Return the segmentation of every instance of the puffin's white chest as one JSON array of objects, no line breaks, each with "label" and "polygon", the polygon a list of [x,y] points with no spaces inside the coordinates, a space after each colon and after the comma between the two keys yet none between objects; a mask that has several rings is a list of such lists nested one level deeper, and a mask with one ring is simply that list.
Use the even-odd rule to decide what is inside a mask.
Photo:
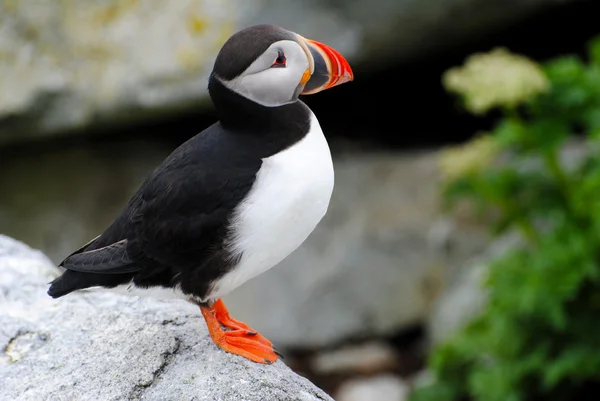
[{"label": "puffin's white chest", "polygon": [[302,244],[326,213],[334,186],[334,176],[332,160],[328,145],[314,113],[311,117],[310,132],[300,141],[291,147],[264,160],[253,187],[247,197],[235,210],[228,245],[235,256],[242,254],[238,265],[214,284],[213,288],[208,298],[215,299],[226,294],[246,281],[267,270],[279,263]]}]

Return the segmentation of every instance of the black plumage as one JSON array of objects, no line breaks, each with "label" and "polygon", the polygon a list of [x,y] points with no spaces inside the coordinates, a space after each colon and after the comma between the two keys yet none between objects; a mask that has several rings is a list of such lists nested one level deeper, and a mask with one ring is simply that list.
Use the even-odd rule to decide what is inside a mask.
[{"label": "black plumage", "polygon": [[[137,287],[179,287],[183,293],[204,299],[214,281],[234,266],[236,261],[224,246],[232,212],[250,191],[264,158],[276,154],[297,142],[308,133],[310,126],[310,109],[300,101],[277,107],[264,107],[233,92],[224,86],[214,74],[219,74],[218,61],[209,80],[209,93],[215,105],[220,121],[178,147],[145,181],[129,202],[123,211],[100,236],[69,256],[60,265],[67,270],[51,284],[47,294],[56,298],[77,290],[96,286],[113,287],[133,281]],[[249,65],[252,61],[246,60],[240,64]]]}]

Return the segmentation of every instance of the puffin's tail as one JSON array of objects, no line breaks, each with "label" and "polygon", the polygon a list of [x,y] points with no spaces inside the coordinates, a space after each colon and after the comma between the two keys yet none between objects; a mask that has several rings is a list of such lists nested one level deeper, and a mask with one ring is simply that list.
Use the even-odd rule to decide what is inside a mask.
[{"label": "puffin's tail", "polygon": [[68,270],[49,284],[51,285],[46,293],[53,298],[58,298],[75,291],[87,288],[100,286],[101,287],[112,288],[129,282],[133,279],[134,273],[124,274],[104,274],[84,273],[76,271]]},{"label": "puffin's tail", "polygon": [[81,289],[86,288],[84,284],[78,278],[76,272],[70,271],[66,271],[65,273],[51,282],[49,288],[47,292],[52,298],[58,298],[65,295],[77,290]]}]

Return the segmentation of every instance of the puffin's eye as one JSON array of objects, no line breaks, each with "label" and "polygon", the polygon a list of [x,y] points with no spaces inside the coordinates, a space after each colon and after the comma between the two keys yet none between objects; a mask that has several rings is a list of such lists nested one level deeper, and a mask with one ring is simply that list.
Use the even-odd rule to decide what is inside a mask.
[{"label": "puffin's eye", "polygon": [[276,59],[271,67],[285,67],[286,65],[286,58],[282,51],[280,49],[278,52],[278,55]]}]

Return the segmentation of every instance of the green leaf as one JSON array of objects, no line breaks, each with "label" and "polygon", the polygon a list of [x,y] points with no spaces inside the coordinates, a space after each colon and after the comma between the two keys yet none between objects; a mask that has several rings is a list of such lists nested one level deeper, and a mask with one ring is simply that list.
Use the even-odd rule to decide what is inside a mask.
[{"label": "green leaf", "polygon": [[587,110],[582,114],[582,118],[583,122],[586,126],[588,132],[591,138],[596,140],[600,139],[600,107],[594,107]]},{"label": "green leaf", "polygon": [[522,120],[515,118],[505,118],[498,124],[492,132],[495,137],[502,148],[511,149],[518,149],[526,147],[528,127]]},{"label": "green leaf", "polygon": [[588,47],[588,52],[591,60],[593,64],[597,65],[595,66],[600,66],[600,37],[595,37],[589,42]]},{"label": "green leaf", "polygon": [[575,56],[565,56],[548,62],[543,68],[548,77],[549,77],[552,84],[567,82],[575,80],[582,77],[585,73],[585,66],[579,58]]},{"label": "green leaf", "polygon": [[577,346],[563,350],[554,358],[555,362],[546,367],[543,371],[544,385],[546,389],[550,389],[557,385],[563,380],[578,381],[583,378],[597,375],[600,370],[600,354],[597,348],[593,348],[584,346]]}]

